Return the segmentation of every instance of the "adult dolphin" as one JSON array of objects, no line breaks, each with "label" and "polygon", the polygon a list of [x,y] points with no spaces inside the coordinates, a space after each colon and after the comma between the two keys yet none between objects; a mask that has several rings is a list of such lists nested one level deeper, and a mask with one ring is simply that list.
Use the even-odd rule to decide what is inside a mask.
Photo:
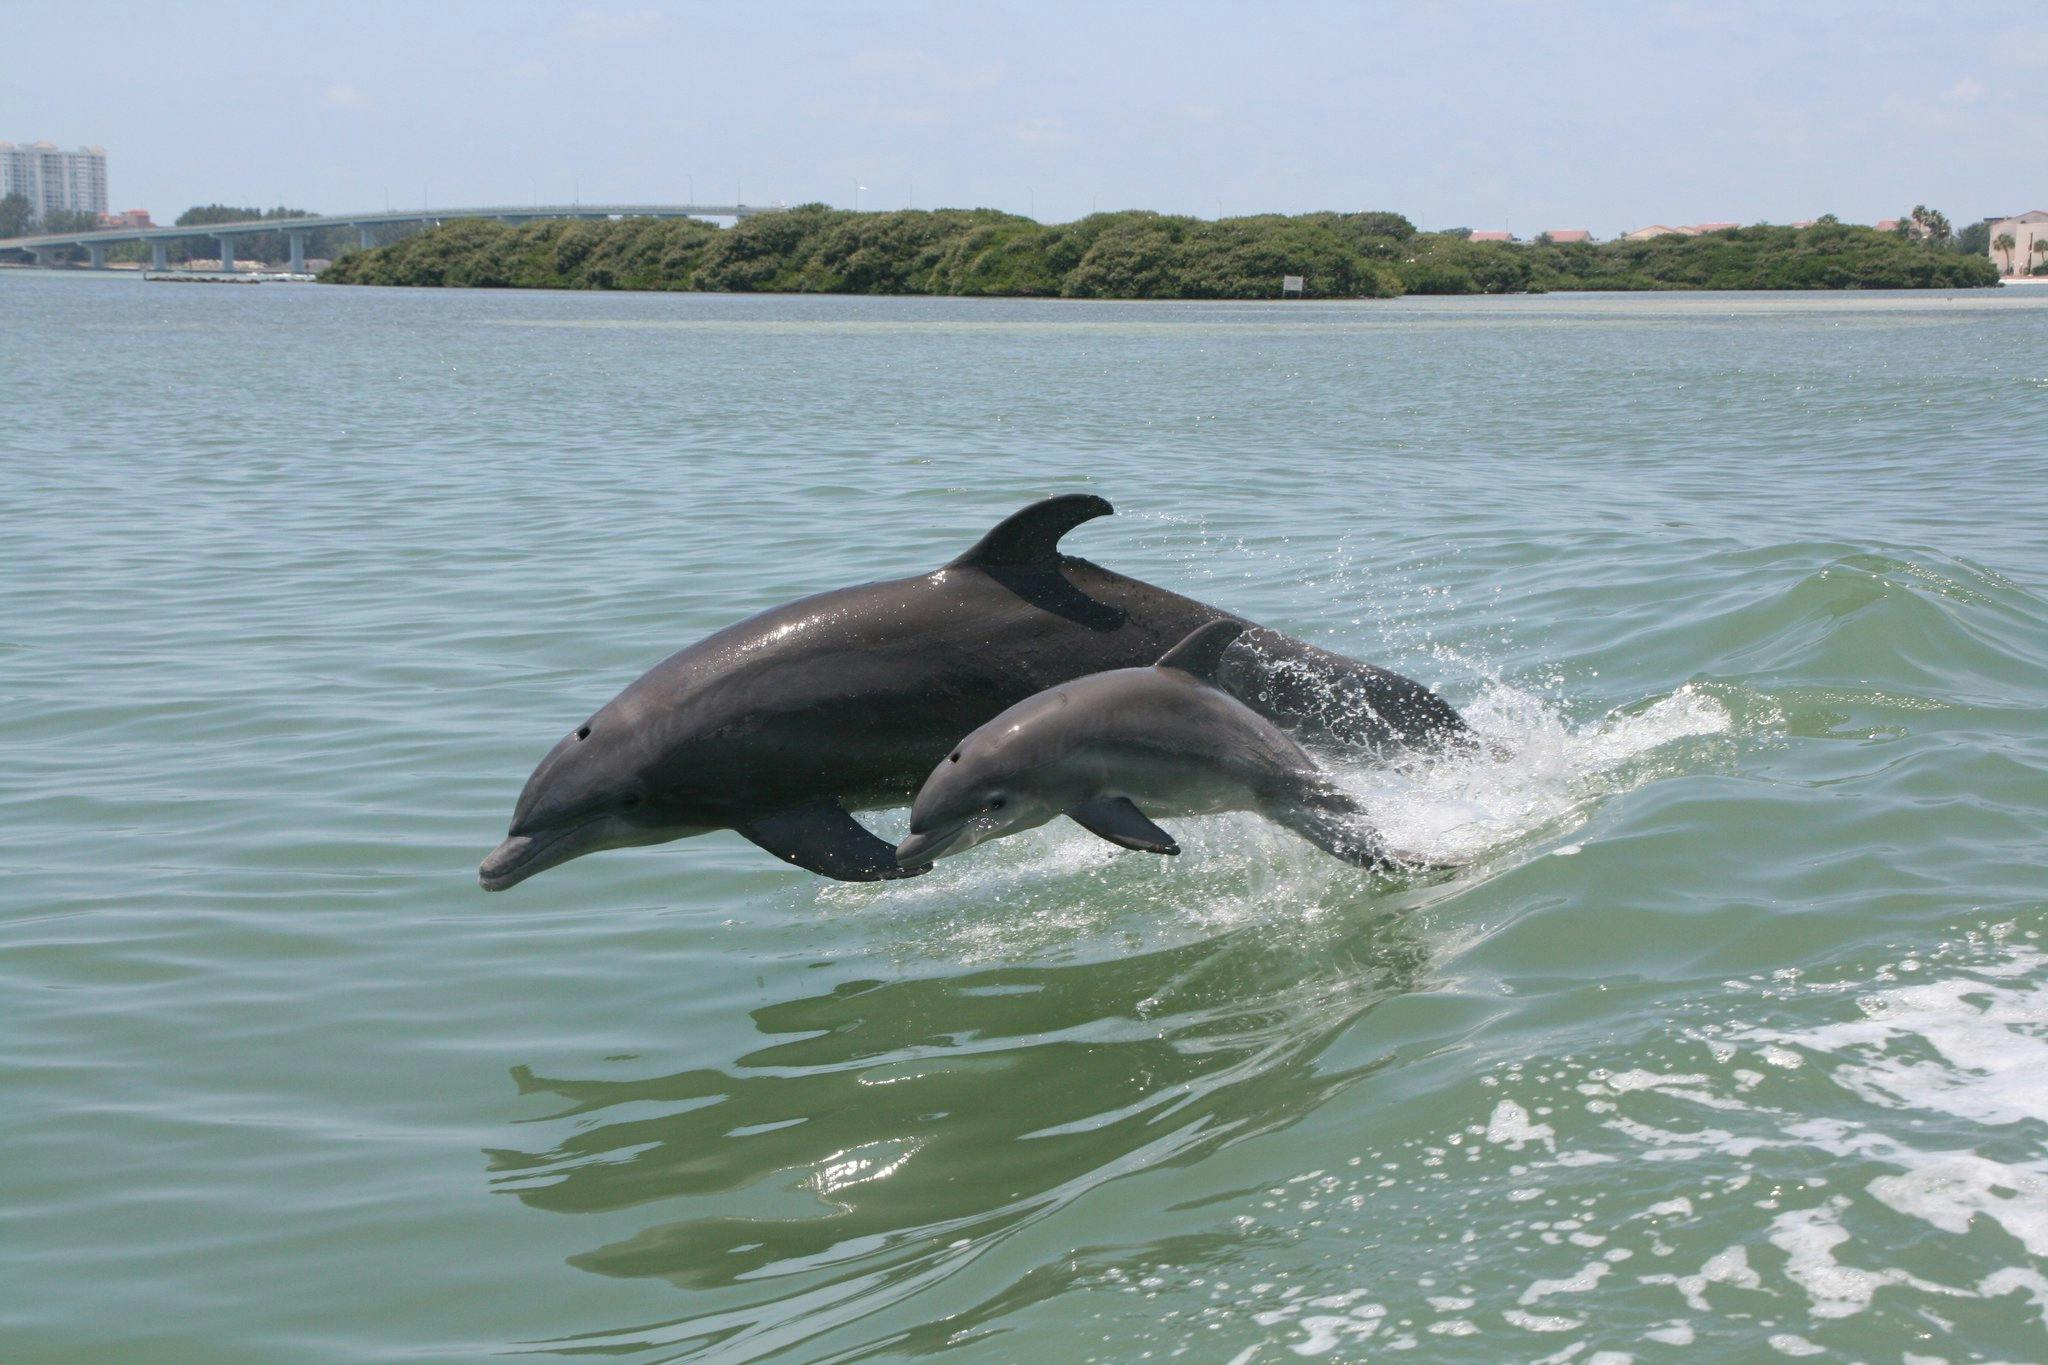
[{"label": "adult dolphin", "polygon": [[[931,573],[822,593],[762,613],[708,637],[655,666],[555,745],[524,785],[505,840],[479,865],[479,883],[495,892],[582,854],[731,829],[787,862],[835,879],[861,881],[914,875],[927,868],[901,866],[891,845],[856,823],[849,810],[905,803],[959,737],[1035,692],[1088,674],[1149,664],[1194,629],[1232,614],[1061,553],[1057,543],[1072,527],[1115,510],[1100,496],[1066,495],[1031,504],[1000,523],[963,555]],[[1364,749],[1460,741],[1470,733],[1454,710],[1417,682],[1248,623],[1217,669],[1218,684],[1305,742]]]}]

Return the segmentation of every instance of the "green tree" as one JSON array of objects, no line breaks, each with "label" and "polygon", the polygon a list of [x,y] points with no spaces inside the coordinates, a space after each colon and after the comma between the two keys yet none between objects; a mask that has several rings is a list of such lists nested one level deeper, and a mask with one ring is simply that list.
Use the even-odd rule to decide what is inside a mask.
[{"label": "green tree", "polygon": [[2008,232],[2001,232],[1991,240],[1991,246],[1994,251],[2005,253],[2006,259],[2005,275],[2010,275],[2014,273],[2012,263],[2012,254],[2016,246],[2016,242],[2012,234]]},{"label": "green tree", "polygon": [[67,233],[92,231],[98,227],[97,215],[89,211],[77,210],[54,210],[42,216],[36,227],[38,231],[46,233]]},{"label": "green tree", "polygon": [[2033,252],[2043,257],[2042,264],[2035,267],[2033,273],[2041,273],[2048,272],[2048,236],[2038,236],[2034,239],[2032,248]]},{"label": "green tree", "polygon": [[1915,206],[1902,224],[1910,223],[1921,238],[1938,246],[1947,244],[1952,234],[1952,227],[1947,217],[1939,211],[1932,210],[1923,204]]},{"label": "green tree", "polygon": [[10,193],[0,199],[0,239],[26,235],[33,220],[33,206],[26,196],[19,193]]}]

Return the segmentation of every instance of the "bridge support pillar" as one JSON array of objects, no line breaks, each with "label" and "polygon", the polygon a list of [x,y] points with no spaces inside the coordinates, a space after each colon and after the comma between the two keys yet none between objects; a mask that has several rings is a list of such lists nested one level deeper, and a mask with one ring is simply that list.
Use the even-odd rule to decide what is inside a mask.
[{"label": "bridge support pillar", "polygon": [[235,255],[233,238],[228,236],[217,237],[219,247],[220,269],[224,272],[229,272],[235,270]]},{"label": "bridge support pillar", "polygon": [[167,249],[167,243],[160,240],[150,242],[152,254],[152,264],[151,269],[156,272],[162,272],[168,270]]},{"label": "bridge support pillar", "polygon": [[90,268],[98,270],[106,269],[106,244],[90,243],[87,246]]},{"label": "bridge support pillar", "polygon": [[28,248],[36,268],[52,268],[54,264],[54,248]]},{"label": "bridge support pillar", "polygon": [[363,249],[370,249],[374,244],[372,230],[367,226],[358,226],[358,246]]},{"label": "bridge support pillar", "polygon": [[289,272],[295,274],[303,274],[305,270],[305,251],[307,234],[303,231],[293,231],[288,233],[289,249]]}]

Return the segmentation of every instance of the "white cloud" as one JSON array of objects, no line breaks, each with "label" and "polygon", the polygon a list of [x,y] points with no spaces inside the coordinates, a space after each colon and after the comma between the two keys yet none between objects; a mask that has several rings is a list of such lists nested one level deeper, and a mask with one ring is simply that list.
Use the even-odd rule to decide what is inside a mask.
[{"label": "white cloud", "polygon": [[998,88],[1006,80],[1007,68],[1001,60],[974,66],[949,65],[921,50],[898,48],[875,48],[856,53],[849,61],[849,68],[855,76],[921,85],[931,89],[956,94],[977,93]]},{"label": "white cloud", "polygon": [[570,19],[565,29],[569,37],[588,41],[611,42],[639,39],[651,34],[662,24],[663,16],[653,9],[587,8],[577,11]]},{"label": "white cloud", "polygon": [[1013,135],[1017,141],[1028,146],[1051,147],[1062,145],[1072,141],[1072,135],[1064,120],[1054,117],[1033,117],[1022,120],[1014,126]]},{"label": "white cloud", "polygon": [[368,107],[370,100],[366,93],[354,84],[347,82],[337,82],[326,86],[322,93],[322,103],[328,107],[346,109],[358,109]]},{"label": "white cloud", "polygon": [[1952,104],[1969,104],[1981,101],[1987,92],[1987,87],[1980,81],[1972,77],[1963,77],[1955,82],[1945,93],[1944,98]]},{"label": "white cloud", "polygon": [[2003,32],[1994,40],[1993,53],[1997,60],[2006,65],[2033,68],[2048,67],[2048,30],[2025,30],[2015,29]]},{"label": "white cloud", "polygon": [[1696,32],[1733,27],[1741,23],[1745,16],[1737,6],[1723,3],[1707,3],[1702,0],[1671,0],[1665,7],[1665,14],[1669,21],[1680,27]]}]

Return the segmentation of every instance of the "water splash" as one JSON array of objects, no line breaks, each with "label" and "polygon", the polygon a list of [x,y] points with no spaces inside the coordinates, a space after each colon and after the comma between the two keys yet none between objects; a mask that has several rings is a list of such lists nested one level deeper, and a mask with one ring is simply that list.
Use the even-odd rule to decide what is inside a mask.
[{"label": "water splash", "polygon": [[[1368,877],[1255,815],[1243,813],[1172,821],[1184,853],[1173,860],[1125,852],[1063,821],[980,847],[912,881],[880,884],[819,883],[812,892],[821,909],[896,922],[922,951],[970,962],[1070,951],[1115,934],[1121,951],[1254,925],[1309,922],[1415,879]],[[1356,763],[1331,768],[1340,786],[1365,802],[1393,847],[1423,860],[1472,865],[1451,880],[1483,877],[1491,864],[1514,860],[1533,840],[1579,829],[1602,801],[1699,764],[1699,743],[1769,729],[1770,707],[1750,704],[1740,723],[1730,698],[1694,684],[1587,723],[1574,723],[1562,705],[1502,681],[1488,685],[1464,713],[1482,742],[1469,755],[1408,757],[1387,765]],[[872,821],[884,837],[893,837],[907,816],[892,810]]]},{"label": "water splash", "polygon": [[1476,860],[1504,854],[1540,834],[1561,834],[1582,825],[1599,801],[1684,769],[1698,754],[1687,742],[1732,735],[1738,724],[1728,704],[1703,687],[1689,685],[1639,706],[1619,709],[1590,724],[1574,725],[1560,705],[1501,681],[1489,685],[1463,713],[1481,742],[1471,755],[1407,760],[1384,768],[1339,768],[1339,782],[1369,805],[1393,847],[1443,861]]}]

